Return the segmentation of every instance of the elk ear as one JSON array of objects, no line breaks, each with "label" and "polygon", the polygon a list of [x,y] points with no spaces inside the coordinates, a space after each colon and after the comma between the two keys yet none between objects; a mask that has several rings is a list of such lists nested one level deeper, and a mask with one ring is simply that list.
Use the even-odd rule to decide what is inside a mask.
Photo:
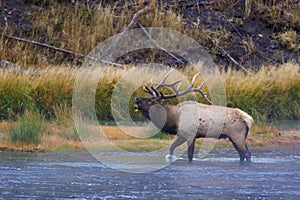
[{"label": "elk ear", "polygon": [[153,102],[157,104],[162,104],[163,100],[164,101],[161,96],[155,98],[154,97]]},{"label": "elk ear", "polygon": [[156,98],[156,102],[160,102],[160,103],[164,101],[164,99],[162,98],[164,98],[163,94],[161,95],[160,96]]},{"label": "elk ear", "polygon": [[155,102],[155,98],[151,98],[150,100],[149,98],[148,105],[149,105],[153,104]]}]

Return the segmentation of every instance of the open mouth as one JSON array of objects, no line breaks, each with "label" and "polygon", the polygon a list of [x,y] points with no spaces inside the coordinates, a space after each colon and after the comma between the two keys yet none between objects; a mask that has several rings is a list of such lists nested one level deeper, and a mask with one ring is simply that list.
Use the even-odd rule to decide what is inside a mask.
[{"label": "open mouth", "polygon": [[135,109],[139,109],[139,105],[136,103],[135,102],[134,107]]}]

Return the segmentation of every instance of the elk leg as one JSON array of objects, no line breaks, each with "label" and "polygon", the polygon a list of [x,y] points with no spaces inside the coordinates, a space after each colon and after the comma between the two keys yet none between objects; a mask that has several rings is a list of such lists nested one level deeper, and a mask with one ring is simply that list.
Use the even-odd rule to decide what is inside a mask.
[{"label": "elk leg", "polygon": [[229,138],[235,149],[236,149],[239,154],[240,160],[241,162],[244,161],[245,158],[247,153],[246,145],[242,145],[240,144],[232,138],[229,137]]},{"label": "elk leg", "polygon": [[246,160],[247,162],[251,161],[251,152],[249,150],[247,145],[245,145],[246,149],[247,153],[246,151],[245,157],[246,155]]},{"label": "elk leg", "polygon": [[194,150],[195,146],[195,139],[191,140],[188,140],[188,162],[191,163],[192,163],[193,159]]},{"label": "elk leg", "polygon": [[177,138],[174,142],[170,147],[170,155],[173,155],[175,148],[182,144],[186,141],[185,138],[179,137],[177,137]]}]

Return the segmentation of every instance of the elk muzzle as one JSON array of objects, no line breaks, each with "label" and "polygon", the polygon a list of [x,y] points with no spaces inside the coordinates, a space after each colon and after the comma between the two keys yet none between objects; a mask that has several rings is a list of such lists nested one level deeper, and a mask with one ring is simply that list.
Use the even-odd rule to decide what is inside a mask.
[{"label": "elk muzzle", "polygon": [[141,102],[143,102],[139,99],[141,98],[135,97],[134,100],[134,108],[136,109],[140,109],[141,107]]}]

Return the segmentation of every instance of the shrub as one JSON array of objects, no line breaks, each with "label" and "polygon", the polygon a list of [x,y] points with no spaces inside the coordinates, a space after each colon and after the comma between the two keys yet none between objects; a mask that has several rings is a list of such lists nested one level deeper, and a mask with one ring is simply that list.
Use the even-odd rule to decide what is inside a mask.
[{"label": "shrub", "polygon": [[9,138],[11,142],[23,145],[27,145],[32,144],[37,145],[41,142],[41,138],[45,130],[45,119],[43,115],[42,115],[38,112],[29,111],[25,111],[24,115],[20,117],[19,118],[14,126],[9,132]]},{"label": "shrub", "polygon": [[288,30],[290,31],[281,32],[283,33],[278,34],[278,37],[281,43],[289,49],[296,52],[300,50],[299,37],[297,36],[297,32],[293,30]]}]

